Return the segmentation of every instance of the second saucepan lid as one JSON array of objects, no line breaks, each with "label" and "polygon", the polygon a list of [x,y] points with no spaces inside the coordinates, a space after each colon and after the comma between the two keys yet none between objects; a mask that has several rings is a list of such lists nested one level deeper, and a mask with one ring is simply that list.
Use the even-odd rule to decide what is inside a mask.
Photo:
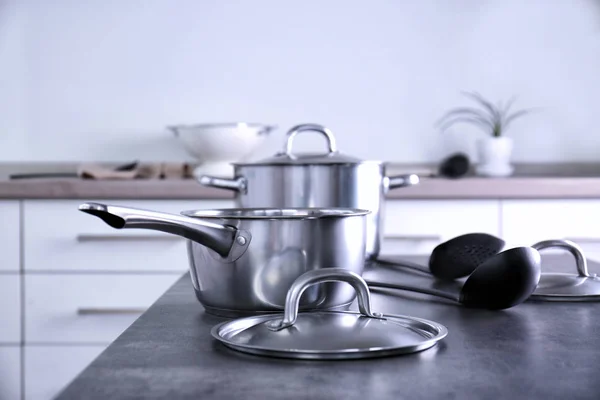
[{"label": "second saucepan lid", "polygon": [[577,270],[577,274],[563,273],[542,273],[538,284],[530,299],[536,301],[600,301],[600,277],[594,274],[589,273],[586,259],[581,248],[574,242],[567,240],[546,240],[535,244],[531,246],[539,250],[550,248],[561,248],[570,252],[574,257]]},{"label": "second saucepan lid", "polygon": [[[327,268],[307,272],[298,278],[291,287],[287,295],[284,314],[273,314],[243,318],[222,323],[214,327],[211,332],[214,338],[234,350],[261,355],[289,358],[312,359],[348,359],[377,357],[417,352],[430,348],[449,334],[445,326],[432,321],[408,316],[379,314],[371,312],[369,290],[367,284],[358,274],[340,268]],[[298,313],[299,299],[305,289],[312,285],[330,281],[342,281],[351,284],[356,291],[360,312],[322,311]]]}]

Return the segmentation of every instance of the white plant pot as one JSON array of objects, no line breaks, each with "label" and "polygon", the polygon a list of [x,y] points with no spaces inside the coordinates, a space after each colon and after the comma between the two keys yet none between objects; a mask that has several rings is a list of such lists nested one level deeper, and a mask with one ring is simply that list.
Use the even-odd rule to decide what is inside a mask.
[{"label": "white plant pot", "polygon": [[511,159],[513,147],[513,143],[512,138],[504,137],[486,137],[477,141],[478,163],[476,167],[476,171],[478,175],[494,177],[499,177],[510,176],[513,172],[514,168],[511,164]]}]

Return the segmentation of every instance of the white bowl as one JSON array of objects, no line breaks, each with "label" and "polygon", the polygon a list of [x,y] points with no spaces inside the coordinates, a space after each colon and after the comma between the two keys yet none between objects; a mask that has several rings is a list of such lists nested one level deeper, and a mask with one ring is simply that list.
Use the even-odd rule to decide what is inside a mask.
[{"label": "white bowl", "polygon": [[269,133],[273,130],[276,126],[254,123],[214,123],[210,124],[174,125],[168,127],[181,142],[188,153],[194,157],[201,163],[230,163],[244,161],[263,143]]}]

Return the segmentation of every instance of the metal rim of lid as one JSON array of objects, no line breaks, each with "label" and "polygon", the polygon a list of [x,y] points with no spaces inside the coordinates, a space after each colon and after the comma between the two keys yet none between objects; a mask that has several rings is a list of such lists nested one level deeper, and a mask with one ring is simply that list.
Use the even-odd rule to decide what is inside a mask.
[{"label": "metal rim of lid", "polygon": [[[354,272],[340,268],[324,268],[305,272],[294,281],[287,293],[283,314],[279,313],[248,317],[224,322],[213,327],[211,333],[214,338],[232,349],[247,353],[292,358],[327,359],[368,358],[421,351],[431,347],[449,334],[447,328],[436,322],[418,318],[398,315],[386,315],[371,312],[369,290],[367,284],[361,276]],[[354,288],[358,302],[359,312],[331,311],[318,311],[298,313],[300,299],[307,287],[326,282],[346,282]],[[334,338],[333,342],[326,341],[326,346],[312,345],[318,342],[314,338]],[[326,328],[339,330],[324,335],[316,336],[313,333]],[[250,343],[251,339],[258,343],[265,340],[274,342],[272,346],[259,345]],[[303,345],[293,346],[293,335],[303,340]],[[357,328],[368,336],[362,337],[356,335]],[[249,334],[238,341],[231,340],[245,333]],[[352,347],[336,347],[343,343],[352,343]],[[398,340],[400,329],[403,334],[402,340]]]},{"label": "metal rim of lid", "polygon": [[[425,338],[421,343],[402,346],[389,346],[327,350],[293,349],[280,349],[254,345],[241,344],[227,338],[226,335],[234,326],[247,324],[246,329],[281,318],[281,314],[268,314],[266,315],[247,317],[231,321],[222,322],[211,329],[211,336],[226,346],[234,350],[246,353],[265,356],[271,356],[281,358],[329,360],[344,359],[374,358],[395,355],[415,353],[429,349],[434,346],[448,335],[448,331],[446,327],[434,321],[408,316],[383,314],[384,318],[397,321],[405,324],[409,322],[417,323],[428,328],[418,332]],[[362,315],[362,313],[339,311],[300,312],[299,317],[305,314],[313,314]],[[405,329],[414,331],[414,327],[406,327]]]},{"label": "metal rim of lid", "polygon": [[[586,301],[596,301],[600,300],[600,277],[596,276],[597,275],[586,277],[574,274],[562,273],[544,273],[540,279],[540,283],[534,292],[529,298],[533,301],[563,301],[567,302]],[[566,292],[543,293],[547,290],[543,287],[543,280],[548,278],[553,279],[564,280]],[[583,288],[588,287],[587,293],[569,293],[567,290],[577,288],[574,284],[577,278],[582,279],[579,285],[579,292],[583,286]]]}]

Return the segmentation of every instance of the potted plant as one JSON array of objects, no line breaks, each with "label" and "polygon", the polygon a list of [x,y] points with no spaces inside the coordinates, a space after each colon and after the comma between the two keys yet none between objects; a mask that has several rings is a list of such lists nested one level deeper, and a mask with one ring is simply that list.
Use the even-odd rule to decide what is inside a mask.
[{"label": "potted plant", "polygon": [[486,136],[478,140],[476,144],[478,156],[478,161],[476,170],[479,175],[500,177],[512,175],[513,170],[511,160],[513,145],[512,138],[506,136],[507,129],[513,121],[527,114],[530,110],[519,110],[510,112],[514,101],[514,97],[505,104],[499,103],[495,105],[476,92],[462,92],[466,96],[475,102],[482,108],[468,107],[458,107],[450,110],[437,122],[443,130],[457,123],[470,123],[483,130]]}]

